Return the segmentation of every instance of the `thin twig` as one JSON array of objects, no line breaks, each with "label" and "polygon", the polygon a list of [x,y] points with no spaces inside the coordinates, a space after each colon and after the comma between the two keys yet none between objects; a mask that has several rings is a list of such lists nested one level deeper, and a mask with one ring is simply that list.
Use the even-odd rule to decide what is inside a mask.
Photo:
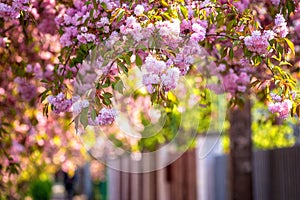
[{"label": "thin twig", "polygon": [[240,39],[227,35],[225,35],[217,33],[218,34],[206,34],[206,37],[226,37],[233,40],[238,40]]},{"label": "thin twig", "polygon": [[15,27],[14,25],[11,26],[1,32],[1,34],[4,34]]}]

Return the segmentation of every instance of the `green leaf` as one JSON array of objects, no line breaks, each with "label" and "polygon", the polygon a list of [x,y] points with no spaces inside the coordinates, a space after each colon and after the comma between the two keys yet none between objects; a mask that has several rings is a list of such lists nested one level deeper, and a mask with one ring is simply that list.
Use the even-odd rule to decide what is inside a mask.
[{"label": "green leaf", "polygon": [[169,5],[166,1],[162,0],[160,0],[160,4],[164,7],[168,7]]},{"label": "green leaf", "polygon": [[247,57],[250,57],[253,53],[246,48],[244,48],[243,51],[244,51],[244,55]]},{"label": "green leaf", "polygon": [[125,62],[129,67],[131,65],[130,56],[126,54],[125,54],[122,56],[121,57]]},{"label": "green leaf", "polygon": [[171,16],[167,13],[163,13],[162,16],[167,19],[170,20],[171,18]]},{"label": "green leaf", "polygon": [[107,106],[111,105],[112,101],[108,98],[104,98],[102,102],[104,103],[102,104],[105,104]]},{"label": "green leaf", "polygon": [[118,64],[118,65],[126,75],[127,77],[128,75],[128,68],[121,62],[116,63]]},{"label": "green leaf", "polygon": [[168,92],[168,99],[174,103],[178,104],[176,103],[178,103],[178,99],[177,98],[172,92]]},{"label": "green leaf", "polygon": [[103,2],[100,4],[103,9],[106,10],[107,8],[106,4]]},{"label": "green leaf", "polygon": [[262,57],[258,55],[257,55],[252,58],[252,59],[254,63],[255,66],[258,66],[262,61]]},{"label": "green leaf", "polygon": [[284,50],[282,46],[279,44],[277,44],[276,47],[277,52],[280,54],[279,57],[281,57],[281,54],[282,55]]},{"label": "green leaf", "polygon": [[99,84],[99,87],[104,88],[108,88],[110,86],[111,82],[109,78],[107,78],[105,82],[101,87]]},{"label": "green leaf", "polygon": [[112,98],[113,95],[111,93],[107,92],[106,92],[102,95],[106,98]]},{"label": "green leaf", "polygon": [[88,124],[88,108],[84,108],[83,110],[82,108],[82,111],[80,115],[80,120],[81,124],[85,127],[83,128],[86,128]]},{"label": "green leaf", "polygon": [[152,103],[156,101],[157,99],[158,93],[156,90],[155,92],[151,94],[151,101]]},{"label": "green leaf", "polygon": [[[231,31],[233,26],[236,24],[236,20],[234,19],[235,20],[231,20],[228,24],[227,22],[226,29],[226,30]],[[223,21],[224,19],[224,15],[222,19]],[[221,25],[223,25],[222,23]]]},{"label": "green leaf", "polygon": [[234,49],[230,48],[229,52],[229,56],[232,60],[234,56],[233,50]]},{"label": "green leaf", "polygon": [[227,54],[227,48],[226,47],[222,47],[220,51],[221,57],[224,58]]},{"label": "green leaf", "polygon": [[180,8],[180,10],[184,18],[187,19],[188,17],[188,11],[187,7],[181,5]]},{"label": "green leaf", "polygon": [[97,113],[95,109],[93,108],[92,107],[91,113],[91,117],[94,122],[95,120],[96,116],[97,118]]},{"label": "green leaf", "polygon": [[278,57],[275,55],[271,56],[273,57],[270,57],[280,62],[282,57],[281,56],[280,52],[278,56]]},{"label": "green leaf", "polygon": [[48,103],[44,105],[46,106],[43,107],[43,116],[46,116],[48,119],[49,105]]},{"label": "green leaf", "polygon": [[121,21],[125,13],[125,11],[123,10],[121,10],[118,16],[116,21],[119,22]]},{"label": "green leaf", "polygon": [[286,61],[281,61],[279,64],[279,66],[285,65],[292,66],[294,66],[292,64]]},{"label": "green leaf", "polygon": [[233,42],[233,47],[240,45],[240,41],[238,40],[234,41]]},{"label": "green leaf", "polygon": [[295,5],[293,0],[287,0],[286,2],[286,6],[288,11],[289,16],[292,12],[296,11],[295,10]]},{"label": "green leaf", "polygon": [[221,13],[219,13],[216,17],[216,23],[217,27],[220,27],[224,25],[224,15]]},{"label": "green leaf", "polygon": [[41,102],[43,102],[48,96],[49,89],[48,89],[42,93],[41,94]]},{"label": "green leaf", "polygon": [[90,18],[93,18],[94,13],[94,9],[93,8],[90,12]]},{"label": "green leaf", "polygon": [[284,38],[284,39],[291,50],[294,55],[295,55],[295,50],[293,42],[288,39],[289,38]]},{"label": "green leaf", "polygon": [[4,28],[4,19],[2,17],[0,20],[0,28]]},{"label": "green leaf", "polygon": [[93,3],[91,1],[87,1],[86,3],[85,1],[85,5],[89,5]]},{"label": "green leaf", "polygon": [[11,124],[10,124],[6,122],[2,122],[1,126],[2,124],[2,126],[11,127]]},{"label": "green leaf", "polygon": [[146,51],[147,49],[147,47],[143,44],[138,44],[136,47],[136,51],[139,50],[141,50]]},{"label": "green leaf", "polygon": [[124,85],[122,80],[120,80],[118,81],[113,83],[112,85],[113,89],[117,91],[122,94],[123,94]]},{"label": "green leaf", "polygon": [[99,107],[101,106],[101,103],[99,98],[97,96],[94,100],[96,105]]},{"label": "green leaf", "polygon": [[135,62],[138,67],[140,68],[142,65],[143,64],[142,61],[141,57],[137,54],[136,53],[136,58]]}]

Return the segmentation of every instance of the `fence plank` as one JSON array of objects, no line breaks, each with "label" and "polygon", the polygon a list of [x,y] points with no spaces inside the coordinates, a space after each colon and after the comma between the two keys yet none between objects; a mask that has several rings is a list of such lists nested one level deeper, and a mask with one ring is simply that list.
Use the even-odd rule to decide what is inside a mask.
[{"label": "fence plank", "polygon": [[[121,176],[120,171],[118,171],[108,167],[107,169],[107,173],[109,178],[108,183],[108,189],[109,193],[108,198],[110,200],[120,200],[121,188]],[[120,165],[120,160],[110,161],[115,163],[113,164],[115,165]]]},{"label": "fence plank", "polygon": [[184,199],[183,194],[183,171],[182,166],[183,168],[182,156],[175,161],[175,162],[171,164],[171,192],[170,190],[172,200],[180,200]]},{"label": "fence plank", "polygon": [[187,200],[196,200],[197,198],[197,189],[196,191],[197,186],[197,182],[196,177],[197,177],[196,172],[196,152],[194,148],[193,150],[187,151],[185,156],[186,158],[187,167],[182,169],[184,170],[184,173],[182,173],[187,175],[185,177],[187,188],[186,194],[187,192]]},{"label": "fence plank", "polygon": [[217,200],[229,200],[229,192],[230,182],[228,177],[229,171],[229,164],[228,159],[229,161],[228,155],[219,155],[215,157],[215,161],[214,170],[215,171],[214,178],[214,195],[215,193],[214,199]]},{"label": "fence plank", "polygon": [[124,155],[121,159],[121,168],[122,170],[120,174],[121,175],[120,179],[121,185],[121,200],[130,200],[130,181],[130,177],[129,173],[125,172],[130,168],[130,157]]},{"label": "fence plank", "polygon": [[[131,173],[130,175],[131,185],[130,183],[131,196],[131,200],[141,200],[142,198],[142,173]],[[134,172],[138,172],[141,164],[137,161],[133,160],[131,160],[131,167]]]},{"label": "fence plank", "polygon": [[271,185],[270,178],[271,180],[270,152],[268,151],[258,151],[254,153],[253,160],[253,168],[254,166],[253,175],[253,179],[254,183],[253,184],[254,192],[254,196],[256,200],[262,200],[271,199]]},{"label": "fence plank", "polygon": [[[156,194],[156,183],[154,177],[152,177],[156,174],[152,172],[147,172],[143,174],[143,199],[146,200],[155,200]],[[150,156],[149,157],[149,154],[143,158],[143,166],[145,171],[152,170],[156,163],[156,157]]]},{"label": "fence plank", "polygon": [[156,172],[157,174],[157,181],[156,179],[157,185],[157,199],[160,200],[170,200],[170,185],[168,181],[167,180],[167,168],[163,168],[165,169],[161,169]]},{"label": "fence plank", "polygon": [[167,162],[167,161],[170,157],[169,153],[168,153],[167,149],[160,149],[160,153],[159,154],[158,153],[156,158],[157,166],[160,169],[156,171],[157,175],[157,179],[156,177],[157,187],[157,199],[160,200],[170,200],[170,183],[168,179],[168,168],[170,167],[165,167],[161,169],[161,166],[163,166],[163,164]]}]

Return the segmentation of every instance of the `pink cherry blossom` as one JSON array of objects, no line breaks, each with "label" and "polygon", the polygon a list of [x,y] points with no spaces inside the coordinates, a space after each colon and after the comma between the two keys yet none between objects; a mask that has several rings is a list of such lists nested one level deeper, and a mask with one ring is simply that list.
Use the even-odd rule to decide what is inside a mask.
[{"label": "pink cherry blossom", "polygon": [[60,93],[56,96],[51,96],[53,95],[48,96],[47,101],[48,99],[49,104],[53,105],[53,112],[57,114],[60,114],[58,113],[69,111],[72,105],[72,99],[67,99],[63,93]]},{"label": "pink cherry blossom", "polygon": [[162,84],[164,87],[166,92],[167,91],[177,88],[176,87],[179,79],[180,73],[179,69],[176,67],[172,67],[174,68],[169,68],[166,73],[167,74],[163,74],[161,80],[162,78]]},{"label": "pink cherry blossom", "polygon": [[292,107],[292,102],[290,100],[286,99],[285,100],[277,102],[273,102],[269,103],[268,108],[270,112],[279,114],[279,117],[285,119],[283,118],[287,118],[289,115],[290,111]]},{"label": "pink cherry blossom", "polygon": [[109,125],[113,123],[115,119],[115,118],[117,115],[117,113],[115,109],[112,109],[102,108],[99,113],[95,120],[96,124],[99,125],[103,126],[104,125]]},{"label": "pink cherry blossom", "polygon": [[265,33],[263,34],[262,35],[260,31],[253,31],[251,36],[246,36],[244,39],[245,44],[248,49],[253,52],[255,52],[259,54],[264,54],[268,53],[267,47],[268,49],[269,44],[268,40],[270,35]]},{"label": "pink cherry blossom", "polygon": [[137,5],[134,10],[134,14],[138,16],[140,16],[142,13],[143,15],[144,9],[143,5]]},{"label": "pink cherry blossom", "polygon": [[282,14],[277,14],[275,18],[275,24],[274,31],[282,38],[286,37],[289,31],[288,30],[287,24]]}]

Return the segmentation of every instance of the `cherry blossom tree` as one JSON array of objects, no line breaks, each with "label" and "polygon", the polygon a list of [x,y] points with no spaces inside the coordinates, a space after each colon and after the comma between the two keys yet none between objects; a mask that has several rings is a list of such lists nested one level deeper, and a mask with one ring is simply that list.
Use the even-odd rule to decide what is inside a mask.
[{"label": "cherry blossom tree", "polygon": [[[204,102],[208,91],[225,94],[231,108],[247,106],[249,94],[255,94],[277,118],[285,119],[290,116],[300,115],[300,102],[297,85],[299,62],[299,1],[288,0],[259,2],[222,0],[202,1],[126,1],[86,0],[63,1],[13,0],[0,4],[0,52],[1,56],[0,83],[0,93],[1,105],[0,120],[1,157],[5,160],[1,166],[1,176],[18,173],[25,167],[23,163],[39,160],[40,164],[54,164],[65,163],[66,168],[73,168],[76,159],[66,159],[66,155],[81,155],[78,142],[69,133],[66,127],[71,118],[69,111],[73,112],[76,128],[91,126],[112,127],[119,112],[114,107],[115,98],[125,96],[126,78],[133,71],[137,69],[141,71],[143,88],[136,96],[150,100],[152,104],[159,105],[166,110],[170,124],[178,125],[175,116],[178,102],[172,92],[180,87],[180,78],[196,79],[195,87],[198,91],[195,98],[198,103]],[[207,80],[212,77],[216,79],[215,83],[209,85]],[[208,60],[214,64],[198,64],[204,60]],[[133,104],[138,102],[136,97]]]}]

